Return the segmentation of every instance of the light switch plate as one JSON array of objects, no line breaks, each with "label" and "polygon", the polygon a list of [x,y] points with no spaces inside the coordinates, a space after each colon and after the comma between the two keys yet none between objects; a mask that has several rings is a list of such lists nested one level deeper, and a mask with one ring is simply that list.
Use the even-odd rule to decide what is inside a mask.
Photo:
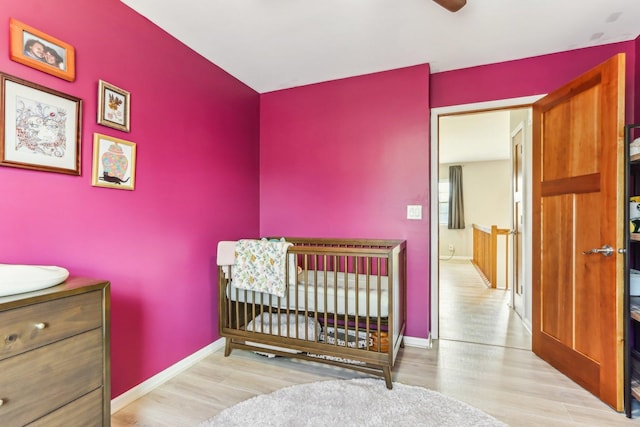
[{"label": "light switch plate", "polygon": [[408,205],[407,208],[407,219],[420,220],[422,219],[422,206],[420,205]]}]

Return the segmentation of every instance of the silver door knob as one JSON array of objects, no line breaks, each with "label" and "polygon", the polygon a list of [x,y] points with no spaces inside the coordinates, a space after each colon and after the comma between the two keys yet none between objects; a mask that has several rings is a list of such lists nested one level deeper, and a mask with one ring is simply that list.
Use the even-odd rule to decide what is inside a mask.
[{"label": "silver door knob", "polygon": [[601,254],[605,256],[612,256],[614,252],[614,250],[611,246],[607,245],[605,245],[601,248],[599,248],[591,249],[587,251],[583,251],[582,254],[588,255],[589,254]]}]

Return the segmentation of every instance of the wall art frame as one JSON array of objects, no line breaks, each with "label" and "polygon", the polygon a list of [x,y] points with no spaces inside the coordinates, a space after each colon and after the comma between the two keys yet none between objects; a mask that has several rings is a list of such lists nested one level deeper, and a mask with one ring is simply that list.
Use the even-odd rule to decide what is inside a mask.
[{"label": "wall art frame", "polygon": [[3,123],[0,127],[0,165],[12,167],[77,175],[81,175],[81,129],[82,99],[0,72],[0,113]]},{"label": "wall art frame", "polygon": [[97,122],[102,125],[126,132],[130,132],[130,92],[113,85],[102,80],[99,80],[98,103],[98,113]]},{"label": "wall art frame", "polygon": [[98,187],[102,187],[127,190],[135,190],[136,157],[136,144],[132,142],[94,132],[93,163],[92,185]]},{"label": "wall art frame", "polygon": [[75,49],[71,45],[23,23],[13,18],[10,18],[9,29],[10,27],[10,58],[15,61],[68,81],[75,81]]}]

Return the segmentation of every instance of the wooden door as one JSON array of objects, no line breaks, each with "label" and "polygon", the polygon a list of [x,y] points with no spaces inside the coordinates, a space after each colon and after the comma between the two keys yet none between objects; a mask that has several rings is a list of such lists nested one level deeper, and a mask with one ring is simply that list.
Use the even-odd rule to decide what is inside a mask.
[{"label": "wooden door", "polygon": [[525,318],[523,298],[523,287],[524,283],[523,272],[523,240],[524,220],[523,199],[524,195],[523,182],[523,168],[524,164],[523,160],[524,146],[524,126],[518,126],[511,136],[512,154],[512,173],[513,203],[512,234],[513,239],[512,250],[512,297],[512,307],[521,318]]},{"label": "wooden door", "polygon": [[[533,106],[533,276],[532,290],[533,326],[532,346],[535,353],[618,411],[623,408],[623,255],[616,250],[624,247],[623,225],[624,191],[623,160],[624,96],[624,55],[620,54],[538,101]],[[611,256],[583,253],[609,244],[613,249]]]}]

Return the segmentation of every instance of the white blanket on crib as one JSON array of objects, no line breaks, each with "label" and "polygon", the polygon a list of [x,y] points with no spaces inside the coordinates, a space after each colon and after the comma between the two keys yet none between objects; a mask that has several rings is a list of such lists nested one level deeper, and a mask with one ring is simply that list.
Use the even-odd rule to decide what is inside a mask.
[{"label": "white blanket on crib", "polygon": [[235,248],[234,281],[236,287],[243,289],[267,293],[281,297],[285,295],[286,287],[286,255],[288,247],[293,244],[285,241],[276,241],[243,239],[238,241]]},{"label": "white blanket on crib", "polygon": [[280,336],[314,341],[318,340],[321,328],[319,322],[311,317],[307,317],[303,315],[289,314],[263,313],[247,324],[246,330]]}]

